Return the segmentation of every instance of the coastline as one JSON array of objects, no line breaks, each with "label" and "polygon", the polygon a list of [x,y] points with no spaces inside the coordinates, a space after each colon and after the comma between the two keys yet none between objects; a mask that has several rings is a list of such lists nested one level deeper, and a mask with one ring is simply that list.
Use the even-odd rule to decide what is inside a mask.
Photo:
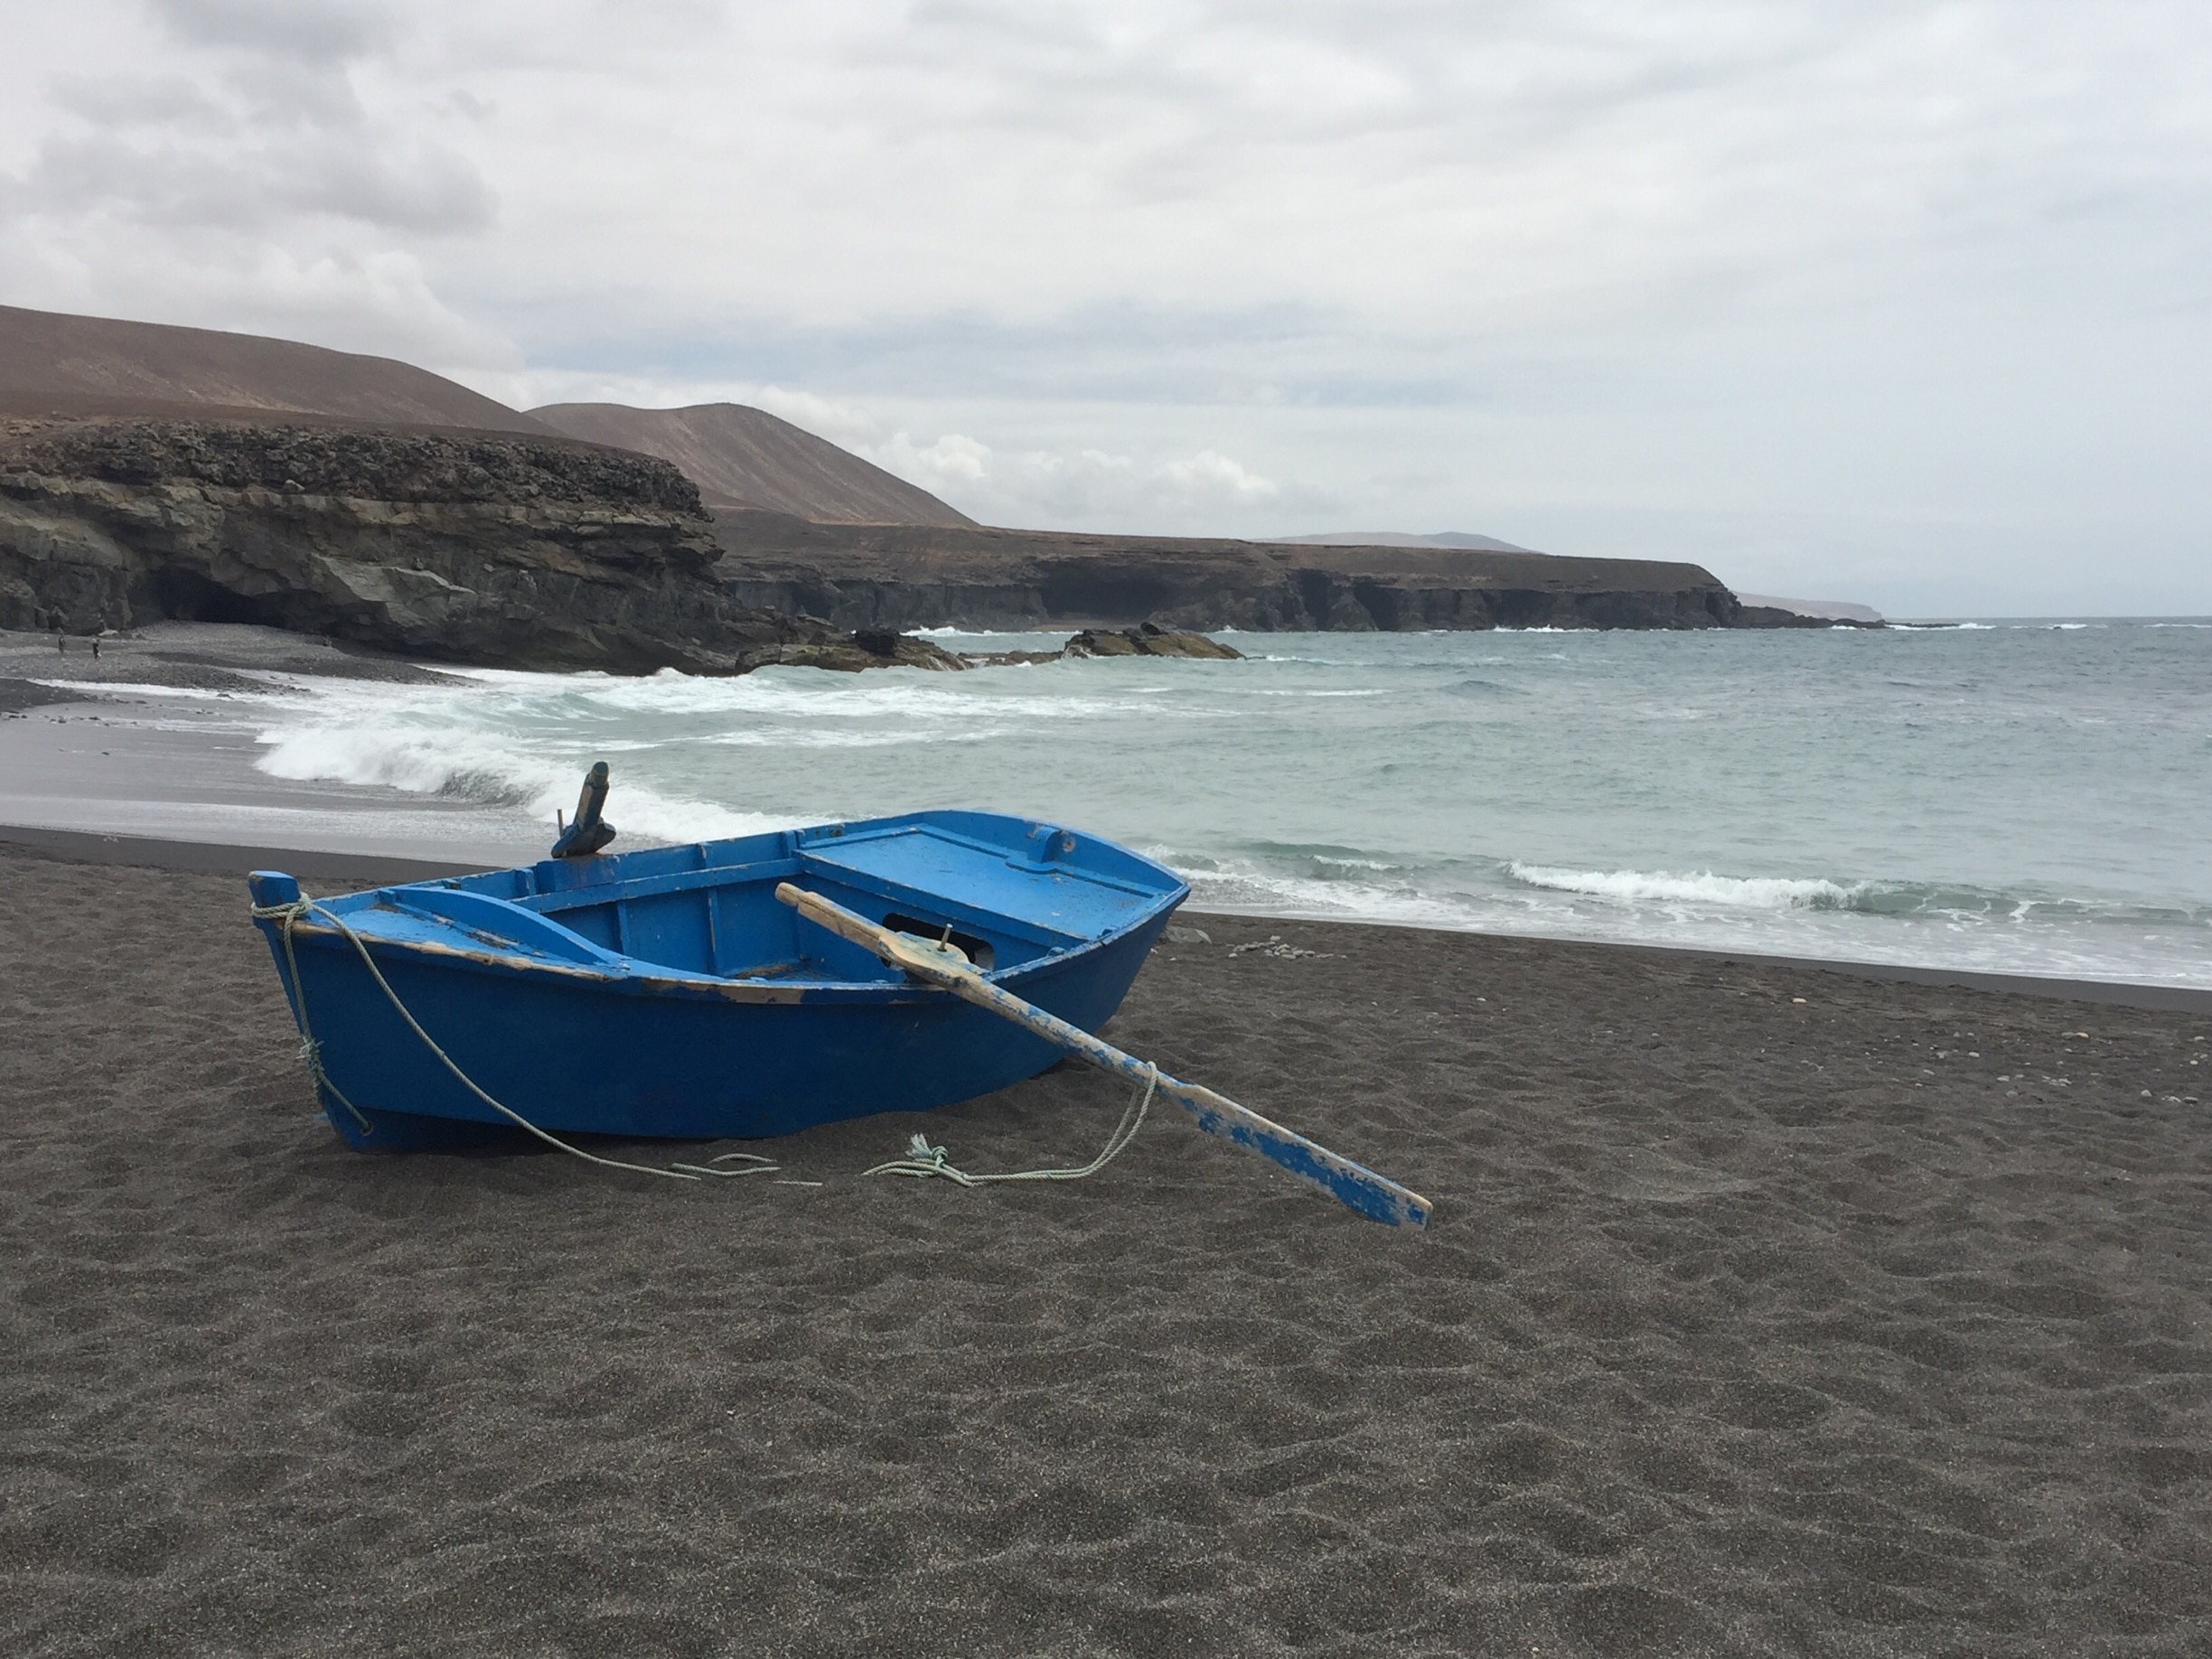
[{"label": "coastline", "polygon": [[[1212,943],[1156,950],[1110,1034],[1417,1187],[1439,1205],[1427,1235],[1388,1234],[1163,1114],[1092,1181],[972,1191],[861,1175],[921,1131],[970,1171],[1029,1168],[1089,1156],[1126,1098],[1073,1068],[926,1116],[883,1115],[763,1144],[784,1178],[677,1189],[522,1150],[377,1158],[347,1152],[309,1101],[293,1026],[234,877],[173,867],[267,853],[100,842],[103,864],[0,840],[10,1158],[0,1164],[0,1238],[10,1260],[0,1557],[22,1590],[0,1616],[11,1652],[790,1648],[821,1654],[1003,1651],[1519,1654],[2186,1651],[2212,1607],[2212,1238],[2201,1089],[2212,1017],[2078,1004],[1601,945],[1207,914]],[[1308,956],[1234,951],[1276,935]]]},{"label": "coastline", "polygon": [[[1384,921],[1339,919],[1185,904],[1178,914],[1254,924],[1272,922],[1323,928],[1366,928],[1436,935],[1510,938],[1563,948],[1628,952],[1713,965],[1833,974],[1861,979],[2163,1011],[2212,1015],[2212,989],[2116,980],[2100,980],[1716,950],[1632,942],[1561,939]],[[410,858],[380,852],[202,841],[0,823],[0,846],[49,855],[62,862],[142,867],[183,873],[243,876],[255,868],[275,868],[312,880],[355,880],[362,886],[418,881],[477,873],[498,866]]]}]

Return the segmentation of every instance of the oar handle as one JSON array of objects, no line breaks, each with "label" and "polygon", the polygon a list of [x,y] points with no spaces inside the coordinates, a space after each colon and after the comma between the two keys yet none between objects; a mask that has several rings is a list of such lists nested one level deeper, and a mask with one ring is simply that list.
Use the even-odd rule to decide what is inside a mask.
[{"label": "oar handle", "polygon": [[1389,1225],[1425,1226],[1432,1206],[1426,1198],[1206,1088],[1177,1080],[982,978],[959,951],[884,928],[814,893],[781,882],[774,895],[811,921],[973,1004],[1025,1026],[1101,1068],[1139,1082],[1157,1081],[1157,1088],[1188,1111],[1200,1129],[1259,1153],[1364,1215]]}]

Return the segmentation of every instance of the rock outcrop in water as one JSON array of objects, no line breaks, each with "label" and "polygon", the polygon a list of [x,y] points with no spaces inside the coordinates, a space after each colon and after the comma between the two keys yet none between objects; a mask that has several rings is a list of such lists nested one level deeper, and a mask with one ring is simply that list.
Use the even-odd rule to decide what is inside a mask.
[{"label": "rock outcrop in water", "polygon": [[1158,623],[1178,629],[1383,631],[1546,626],[1605,629],[1681,629],[1786,625],[1781,613],[1748,614],[1720,580],[1697,565],[1437,548],[1354,548],[935,527],[822,524],[763,512],[717,513],[724,583],[743,604],[822,616],[848,627],[902,629],[951,623],[994,630]]},{"label": "rock outcrop in water", "polygon": [[835,651],[839,666],[866,666],[867,649],[831,623],[746,606],[712,573],[719,553],[695,486],[668,463],[551,436],[320,424],[93,418],[0,421],[0,627],[86,633],[170,618],[262,623],[425,659],[489,666],[734,674],[770,662]]},{"label": "rock outcrop in water", "polygon": [[1214,660],[1242,660],[1242,653],[1200,633],[1163,628],[1148,622],[1137,627],[1120,631],[1083,630],[1070,639],[1062,654],[1074,658],[1131,656]]}]

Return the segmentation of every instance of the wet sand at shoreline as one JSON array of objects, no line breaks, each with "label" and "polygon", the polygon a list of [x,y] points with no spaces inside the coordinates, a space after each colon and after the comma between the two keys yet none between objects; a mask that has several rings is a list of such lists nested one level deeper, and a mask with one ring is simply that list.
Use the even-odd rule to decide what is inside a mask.
[{"label": "wet sand at shoreline", "polygon": [[[120,1652],[1571,1654],[2204,1653],[2212,1602],[2211,1016],[2004,996],[1780,966],[1487,936],[1204,915],[1210,941],[1157,951],[1110,1035],[1425,1192],[1439,1206],[1426,1237],[1378,1230],[1161,1111],[1120,1160],[1089,1183],[979,1191],[860,1176],[922,1127],[970,1170],[1084,1159],[1126,1102],[1105,1079],[1069,1070],[924,1118],[888,1115],[757,1146],[811,1186],[651,1184],[536,1153],[380,1159],[346,1152],[310,1103],[276,977],[234,878],[70,861],[0,845],[6,1370],[0,1373],[0,1646],[26,1655]],[[1314,956],[1230,953],[1272,934]]]}]

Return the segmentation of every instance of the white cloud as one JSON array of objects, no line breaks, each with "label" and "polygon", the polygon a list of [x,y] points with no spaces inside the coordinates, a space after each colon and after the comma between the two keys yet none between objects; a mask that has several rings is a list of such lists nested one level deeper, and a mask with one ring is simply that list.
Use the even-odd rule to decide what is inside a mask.
[{"label": "white cloud", "polygon": [[163,0],[146,9],[99,7],[40,16],[54,72],[44,81],[42,104],[0,131],[12,166],[0,164],[0,284],[15,303],[298,333],[334,345],[489,363],[511,352],[494,326],[464,319],[436,292],[425,254],[444,241],[492,230],[495,199],[477,165],[442,137],[442,121],[365,103],[355,82],[395,51],[405,31],[398,13],[370,5],[297,6],[273,0]]},{"label": "white cloud", "polygon": [[878,464],[933,491],[950,489],[955,493],[965,493],[992,479],[994,456],[989,447],[962,434],[942,434],[926,445],[918,444],[905,432],[898,432],[887,443],[853,445]]},{"label": "white cloud", "polygon": [[1251,472],[1232,459],[1207,449],[1186,459],[1169,462],[1161,468],[1161,477],[1195,492],[1219,492],[1242,504],[1270,501],[1280,492],[1274,482]]},{"label": "white cloud", "polygon": [[392,9],[368,0],[316,0],[310,5],[293,0],[153,0],[150,10],[175,36],[196,44],[230,48],[298,62],[323,63],[343,61],[388,42],[397,30]]},{"label": "white cloud", "polygon": [[1659,552],[1714,562],[1836,559],[1900,586],[1875,602],[1908,609],[1910,584],[2050,585],[2086,534],[2176,605],[2212,606],[2211,499],[2184,435],[2203,430],[2212,360],[2212,11],[2186,0],[1604,0],[1472,6],[1429,0],[490,0],[461,8],[418,0],[85,0],[20,11],[0,128],[0,300],[282,332],[418,357],[520,402],[598,395],[667,404],[738,395],[880,459],[981,515],[1095,528],[1260,532],[1350,522],[1479,530],[1567,551]]},{"label": "white cloud", "polygon": [[1147,459],[1091,448],[999,451],[965,434],[946,433],[923,445],[901,430],[882,442],[851,444],[855,451],[898,475],[932,491],[987,522],[1019,525],[1054,524],[1076,529],[1110,523],[1167,533],[1180,527],[1195,534],[1222,512],[1276,496],[1279,486],[1215,451]]}]

